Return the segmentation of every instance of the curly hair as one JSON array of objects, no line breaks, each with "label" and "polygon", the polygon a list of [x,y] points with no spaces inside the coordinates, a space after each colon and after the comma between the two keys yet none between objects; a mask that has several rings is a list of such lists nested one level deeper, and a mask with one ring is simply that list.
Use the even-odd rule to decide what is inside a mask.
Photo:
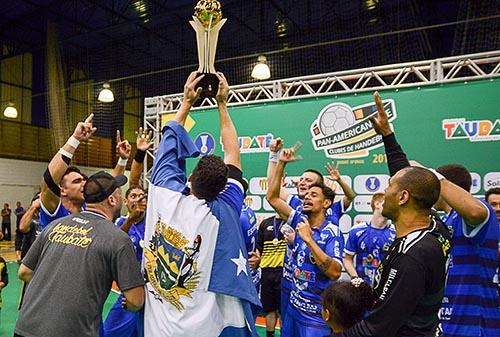
[{"label": "curly hair", "polygon": [[225,187],[228,177],[228,169],[221,157],[214,155],[209,155],[201,157],[193,171],[190,178],[192,191],[197,197],[209,201],[214,200]]}]

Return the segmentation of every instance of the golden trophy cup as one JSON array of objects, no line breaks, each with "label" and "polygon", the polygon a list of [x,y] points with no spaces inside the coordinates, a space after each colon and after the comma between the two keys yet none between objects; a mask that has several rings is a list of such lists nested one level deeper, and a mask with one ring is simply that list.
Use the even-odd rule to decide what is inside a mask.
[{"label": "golden trophy cup", "polygon": [[190,23],[196,33],[197,39],[198,56],[199,64],[198,73],[205,75],[203,79],[198,83],[197,87],[202,87],[201,97],[215,97],[218,89],[218,80],[216,76],[216,71],[214,65],[219,31],[226,21],[222,16],[221,6],[218,0],[199,0],[195,8],[195,12]]}]

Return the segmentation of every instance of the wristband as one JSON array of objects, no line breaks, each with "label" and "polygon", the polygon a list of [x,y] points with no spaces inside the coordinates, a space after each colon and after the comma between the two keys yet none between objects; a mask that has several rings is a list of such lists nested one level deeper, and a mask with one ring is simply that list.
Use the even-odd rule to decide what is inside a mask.
[{"label": "wristband", "polygon": [[269,161],[272,162],[277,163],[278,161],[278,152],[274,152],[270,151],[269,154]]},{"label": "wristband", "polygon": [[128,161],[128,158],[122,158],[120,157],[117,164],[120,166],[126,166]]},{"label": "wristband", "polygon": [[434,169],[430,168],[427,169],[432,172],[436,177],[437,179],[441,181],[442,180],[446,179],[443,175]]},{"label": "wristband", "polygon": [[60,148],[58,152],[60,154],[64,157],[70,158],[68,159],[71,160],[73,156],[73,154],[67,151],[62,148]]},{"label": "wristband", "polygon": [[135,161],[139,163],[143,163],[145,158],[146,152],[147,151],[139,150],[139,148],[136,152],[134,159]]},{"label": "wristband", "polygon": [[73,136],[71,136],[67,141],[66,143],[76,149],[77,149],[80,144],[80,141]]}]

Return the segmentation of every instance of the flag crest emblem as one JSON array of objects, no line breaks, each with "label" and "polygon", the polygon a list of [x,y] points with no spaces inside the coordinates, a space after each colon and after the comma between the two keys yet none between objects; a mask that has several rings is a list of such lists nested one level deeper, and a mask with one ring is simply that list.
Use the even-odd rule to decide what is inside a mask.
[{"label": "flag crest emblem", "polygon": [[193,243],[189,246],[189,240],[182,233],[162,222],[160,218],[156,221],[154,233],[144,251],[145,259],[145,272],[147,280],[151,285],[155,291],[154,295],[156,300],[161,302],[166,301],[172,305],[180,312],[184,311],[184,306],[181,301],[182,297],[192,298],[191,294],[198,286],[200,279],[200,273],[198,270],[197,261],[202,241],[201,235],[197,235]]}]

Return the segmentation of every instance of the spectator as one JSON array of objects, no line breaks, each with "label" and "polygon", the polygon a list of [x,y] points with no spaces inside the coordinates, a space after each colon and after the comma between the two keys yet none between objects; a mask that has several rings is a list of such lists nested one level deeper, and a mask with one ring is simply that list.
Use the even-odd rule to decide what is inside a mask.
[{"label": "spectator", "polygon": [[[37,193],[32,200],[31,205],[25,213],[20,221],[19,230],[23,235],[23,239],[21,244],[20,255],[20,261],[24,258],[36,239],[40,232],[39,220],[40,200],[39,193]],[[21,281],[20,298],[18,304],[18,310],[21,309],[23,300],[25,295],[28,284],[22,280]]]},{"label": "spectator", "polygon": [[1,313],[2,305],[2,291],[8,284],[8,271],[6,262],[3,257],[0,256],[0,311]]},{"label": "spectator", "polygon": [[5,203],[3,208],[1,212],[2,220],[2,234],[4,235],[4,239],[8,241],[12,240],[11,239],[11,213],[12,213],[8,203]]}]

